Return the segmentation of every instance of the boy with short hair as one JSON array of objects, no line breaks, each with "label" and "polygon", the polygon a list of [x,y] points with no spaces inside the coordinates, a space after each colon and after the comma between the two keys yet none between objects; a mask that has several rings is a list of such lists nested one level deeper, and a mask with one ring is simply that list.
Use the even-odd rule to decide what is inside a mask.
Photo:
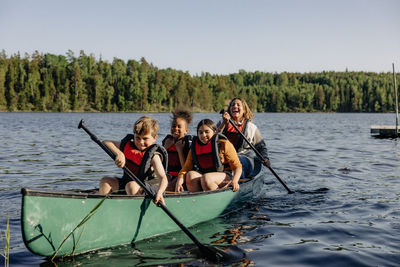
[{"label": "boy with short hair", "polygon": [[[161,146],[155,143],[158,136],[158,121],[148,116],[143,116],[136,121],[134,125],[133,134],[128,134],[125,138],[120,141],[113,141],[107,140],[103,142],[116,156],[115,163],[120,169],[126,165],[131,172],[142,181],[146,182],[158,178],[159,185],[157,190],[154,184],[146,184],[151,187],[152,191],[157,191],[154,201],[157,205],[159,201],[165,205],[163,196],[168,184],[168,180],[165,171],[167,163],[167,155],[165,149]],[[116,192],[123,187],[128,195],[135,195],[144,193],[139,184],[134,181],[124,172],[123,178],[111,177],[103,177],[100,182],[99,194],[108,194],[112,192]]]}]

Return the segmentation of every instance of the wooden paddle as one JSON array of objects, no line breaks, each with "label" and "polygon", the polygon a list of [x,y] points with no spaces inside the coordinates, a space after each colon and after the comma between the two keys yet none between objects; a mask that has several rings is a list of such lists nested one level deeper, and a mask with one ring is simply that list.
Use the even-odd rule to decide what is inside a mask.
[{"label": "wooden paddle", "polygon": [[[203,245],[169,210],[166,206],[159,202],[156,204],[172,219],[191,240],[196,244],[200,251],[203,256],[210,260],[214,262],[227,264],[237,262],[245,257],[245,252],[236,246],[230,246],[224,251],[220,249],[213,247],[210,245]],[[113,159],[115,160],[116,157],[112,151],[105,145],[93,134],[88,130],[84,124],[84,120],[81,120],[78,126],[78,129],[83,129],[91,138],[95,142]],[[156,196],[150,191],[148,189],[142,181],[137,177],[124,165],[123,169],[128,175],[132,180],[139,184],[143,191],[154,200]]]},{"label": "wooden paddle", "polygon": [[[262,162],[266,161],[265,160],[263,156],[261,154],[254,146],[244,135],[238,128],[235,124],[230,118],[229,121],[229,122],[235,129],[243,138],[247,143],[253,150]],[[282,180],[270,166],[266,166],[278,180],[284,187],[288,192],[290,194],[294,193],[294,192],[290,190],[287,186]],[[223,114],[225,111],[222,109],[219,114]]]}]

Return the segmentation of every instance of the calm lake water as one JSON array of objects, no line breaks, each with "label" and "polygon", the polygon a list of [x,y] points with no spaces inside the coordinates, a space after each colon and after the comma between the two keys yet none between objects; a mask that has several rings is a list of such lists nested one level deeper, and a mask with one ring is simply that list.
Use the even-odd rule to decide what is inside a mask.
[{"label": "calm lake water", "polygon": [[[256,266],[400,266],[400,140],[372,138],[369,133],[371,124],[393,125],[396,117],[392,114],[291,114],[257,113],[255,119],[267,143],[273,168],[295,194],[289,194],[267,169],[263,170],[264,187],[260,198],[248,203],[246,208],[191,228],[197,237],[204,243],[210,243],[225,237],[226,243],[236,241],[238,246],[247,252],[248,264]],[[89,137],[84,131],[76,129],[80,119],[84,119],[87,127],[101,139],[119,139],[132,131],[132,124],[143,114],[89,113],[0,113],[0,228],[3,238],[9,216],[11,236],[10,266],[56,266],[45,258],[34,255],[25,248],[21,236],[20,223],[21,187],[60,190],[81,188],[86,189],[97,187],[99,179],[105,175],[121,175],[121,170],[115,167],[112,161]],[[81,255],[74,258],[56,262],[57,266],[124,266],[173,265],[179,263],[195,266],[206,266],[210,264],[191,252],[195,247],[183,233],[177,232],[138,243],[135,249],[124,246]],[[160,123],[159,143],[169,131],[170,114],[152,114]],[[195,114],[190,130],[193,134],[197,122],[205,117],[217,121],[221,116],[217,114]],[[227,233],[231,229],[240,229],[241,234],[237,235]],[[0,265],[4,265],[4,260],[1,256]],[[4,242],[0,241],[1,253]]]}]

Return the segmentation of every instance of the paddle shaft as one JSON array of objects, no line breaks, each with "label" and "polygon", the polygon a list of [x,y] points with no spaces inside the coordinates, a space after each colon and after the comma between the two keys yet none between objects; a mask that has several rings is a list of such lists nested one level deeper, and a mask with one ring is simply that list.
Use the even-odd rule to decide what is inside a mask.
[{"label": "paddle shaft", "polygon": [[[261,154],[254,146],[244,135],[238,128],[235,124],[230,118],[229,121],[229,122],[242,137],[253,150],[263,163],[265,161],[264,157]],[[278,180],[284,187],[287,190],[289,194],[291,194],[293,193],[282,180],[270,166],[266,166]]]},{"label": "paddle shaft", "polygon": [[395,135],[398,136],[399,136],[398,130],[399,126],[399,122],[398,107],[398,96],[397,92],[396,77],[395,68],[394,63],[392,63],[393,71],[393,79],[395,94],[395,102],[396,120],[396,131]]},{"label": "paddle shaft", "polygon": [[[177,224],[181,229],[199,248],[201,252],[210,258],[210,255],[207,255],[207,253],[214,253],[208,248],[202,244],[200,242],[177,218],[172,214],[166,206],[159,202],[156,204]],[[92,133],[90,131],[84,124],[84,120],[81,120],[78,126],[79,130],[81,127],[91,138],[95,142],[113,159],[115,160],[116,157],[114,153],[104,144]],[[144,192],[154,200],[156,196],[151,192],[150,192],[141,180],[137,177],[124,165],[123,169],[128,175],[132,180],[139,184],[139,185],[144,191]],[[218,260],[221,256],[217,255],[211,258],[214,260]]]}]

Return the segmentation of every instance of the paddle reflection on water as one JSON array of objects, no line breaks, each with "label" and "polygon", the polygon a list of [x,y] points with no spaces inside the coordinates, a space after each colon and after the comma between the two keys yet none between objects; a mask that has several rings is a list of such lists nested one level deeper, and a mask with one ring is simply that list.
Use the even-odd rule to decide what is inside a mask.
[{"label": "paddle reflection on water", "polygon": [[[202,258],[199,249],[192,243],[188,243],[187,235],[180,231],[169,234],[159,236],[136,242],[134,246],[126,245],[103,249],[74,256],[74,257],[57,258],[52,262],[49,258],[39,266],[56,266],[60,267],[65,266],[84,266],[88,265],[93,266],[103,265],[106,259],[108,266],[182,266],[207,266],[215,264]],[[197,236],[202,243],[212,243],[222,251],[237,246],[230,246],[229,238],[222,242],[217,240],[223,232],[226,235],[234,234],[241,226],[227,224],[230,220],[229,216],[215,219],[214,220],[202,223],[190,228],[191,231],[195,232]],[[231,266],[247,266],[252,262],[245,258],[236,262],[228,263]],[[253,228],[247,228],[239,234],[236,239],[247,230],[253,230]]]}]

